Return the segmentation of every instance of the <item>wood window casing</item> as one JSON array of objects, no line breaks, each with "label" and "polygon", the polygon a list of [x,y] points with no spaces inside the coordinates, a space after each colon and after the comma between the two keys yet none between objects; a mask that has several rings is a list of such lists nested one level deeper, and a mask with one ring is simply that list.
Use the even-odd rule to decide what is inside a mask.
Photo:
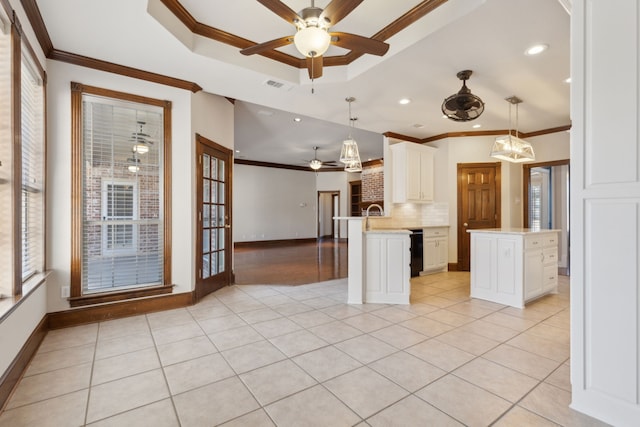
[{"label": "wood window casing", "polygon": [[[10,215],[8,219],[11,237],[9,241],[12,249],[12,259],[2,266],[10,271],[4,277],[10,281],[9,292],[17,299],[36,287],[44,281],[46,260],[44,255],[45,241],[45,223],[46,161],[46,93],[46,74],[27,38],[24,34],[19,20],[14,11],[3,5],[6,13],[11,21],[10,38],[10,98],[8,112],[10,116],[10,154],[12,167],[10,188],[11,196],[10,206],[6,212]],[[32,272],[27,275],[23,274],[23,254],[25,231],[23,227],[23,172],[23,117],[22,113],[23,103],[23,87],[22,83],[24,62],[29,62],[31,77],[37,80],[42,92],[40,102],[33,106],[42,109],[35,112],[35,116],[41,119],[38,123],[38,138],[32,141],[40,152],[40,156],[31,160],[42,161],[39,186],[40,199],[37,204],[40,219],[36,221],[40,230],[36,239],[30,240],[29,249],[37,251],[41,253]],[[34,213],[28,208],[28,214]],[[6,227],[2,231],[9,231]],[[31,232],[29,227],[26,232]]]},{"label": "wood window casing", "polygon": [[[72,148],[72,169],[71,226],[71,282],[69,302],[72,307],[166,294],[172,292],[171,275],[171,142],[171,102],[71,82]],[[163,213],[163,279],[160,285],[100,293],[83,294],[82,276],[83,254],[83,115],[82,98],[84,94],[161,107],[163,111],[163,156],[162,160],[163,172],[163,204],[161,208]]]}]

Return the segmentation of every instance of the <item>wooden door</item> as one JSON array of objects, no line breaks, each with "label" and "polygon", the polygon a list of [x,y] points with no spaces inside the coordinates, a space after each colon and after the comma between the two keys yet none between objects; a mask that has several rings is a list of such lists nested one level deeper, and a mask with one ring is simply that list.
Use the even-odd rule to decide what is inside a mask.
[{"label": "wooden door", "polygon": [[196,134],[197,148],[197,216],[196,251],[196,296],[198,300],[208,294],[222,287],[230,284],[232,275],[231,270],[232,247],[231,228],[231,175],[230,171],[232,151]]},{"label": "wooden door", "polygon": [[478,164],[458,164],[458,223],[457,227],[458,245],[458,271],[470,271],[470,236],[467,230],[474,229],[496,228],[500,226],[500,163],[482,163]]}]

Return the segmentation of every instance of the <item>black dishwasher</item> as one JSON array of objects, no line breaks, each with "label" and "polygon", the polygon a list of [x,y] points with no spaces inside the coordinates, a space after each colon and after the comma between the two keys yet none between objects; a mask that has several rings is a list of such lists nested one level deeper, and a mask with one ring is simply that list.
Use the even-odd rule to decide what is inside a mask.
[{"label": "black dishwasher", "polygon": [[411,270],[411,277],[419,276],[419,274],[423,269],[423,229],[411,229],[411,258],[410,262]]}]

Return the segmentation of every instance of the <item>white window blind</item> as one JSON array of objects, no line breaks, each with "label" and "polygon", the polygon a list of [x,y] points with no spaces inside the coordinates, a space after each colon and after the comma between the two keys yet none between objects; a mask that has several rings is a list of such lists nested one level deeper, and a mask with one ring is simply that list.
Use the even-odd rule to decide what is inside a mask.
[{"label": "white window blind", "polygon": [[42,82],[25,55],[26,50],[23,46],[23,57],[21,67],[21,157],[22,161],[21,222],[22,248],[22,280],[26,280],[34,274],[43,271],[44,267],[44,122],[44,95]]},{"label": "white window blind", "polygon": [[83,232],[82,290],[83,294],[159,285],[163,283],[164,254],[163,217],[163,112],[161,108],[148,105],[122,101],[83,94]]}]

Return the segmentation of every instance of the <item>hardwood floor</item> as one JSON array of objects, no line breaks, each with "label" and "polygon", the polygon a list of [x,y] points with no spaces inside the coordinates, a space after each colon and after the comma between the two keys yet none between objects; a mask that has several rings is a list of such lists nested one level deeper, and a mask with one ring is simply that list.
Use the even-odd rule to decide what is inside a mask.
[{"label": "hardwood floor", "polygon": [[347,242],[330,239],[322,239],[315,242],[292,242],[273,244],[268,243],[247,247],[236,247],[234,267],[236,284],[283,284],[294,285],[305,284],[347,277]]}]

